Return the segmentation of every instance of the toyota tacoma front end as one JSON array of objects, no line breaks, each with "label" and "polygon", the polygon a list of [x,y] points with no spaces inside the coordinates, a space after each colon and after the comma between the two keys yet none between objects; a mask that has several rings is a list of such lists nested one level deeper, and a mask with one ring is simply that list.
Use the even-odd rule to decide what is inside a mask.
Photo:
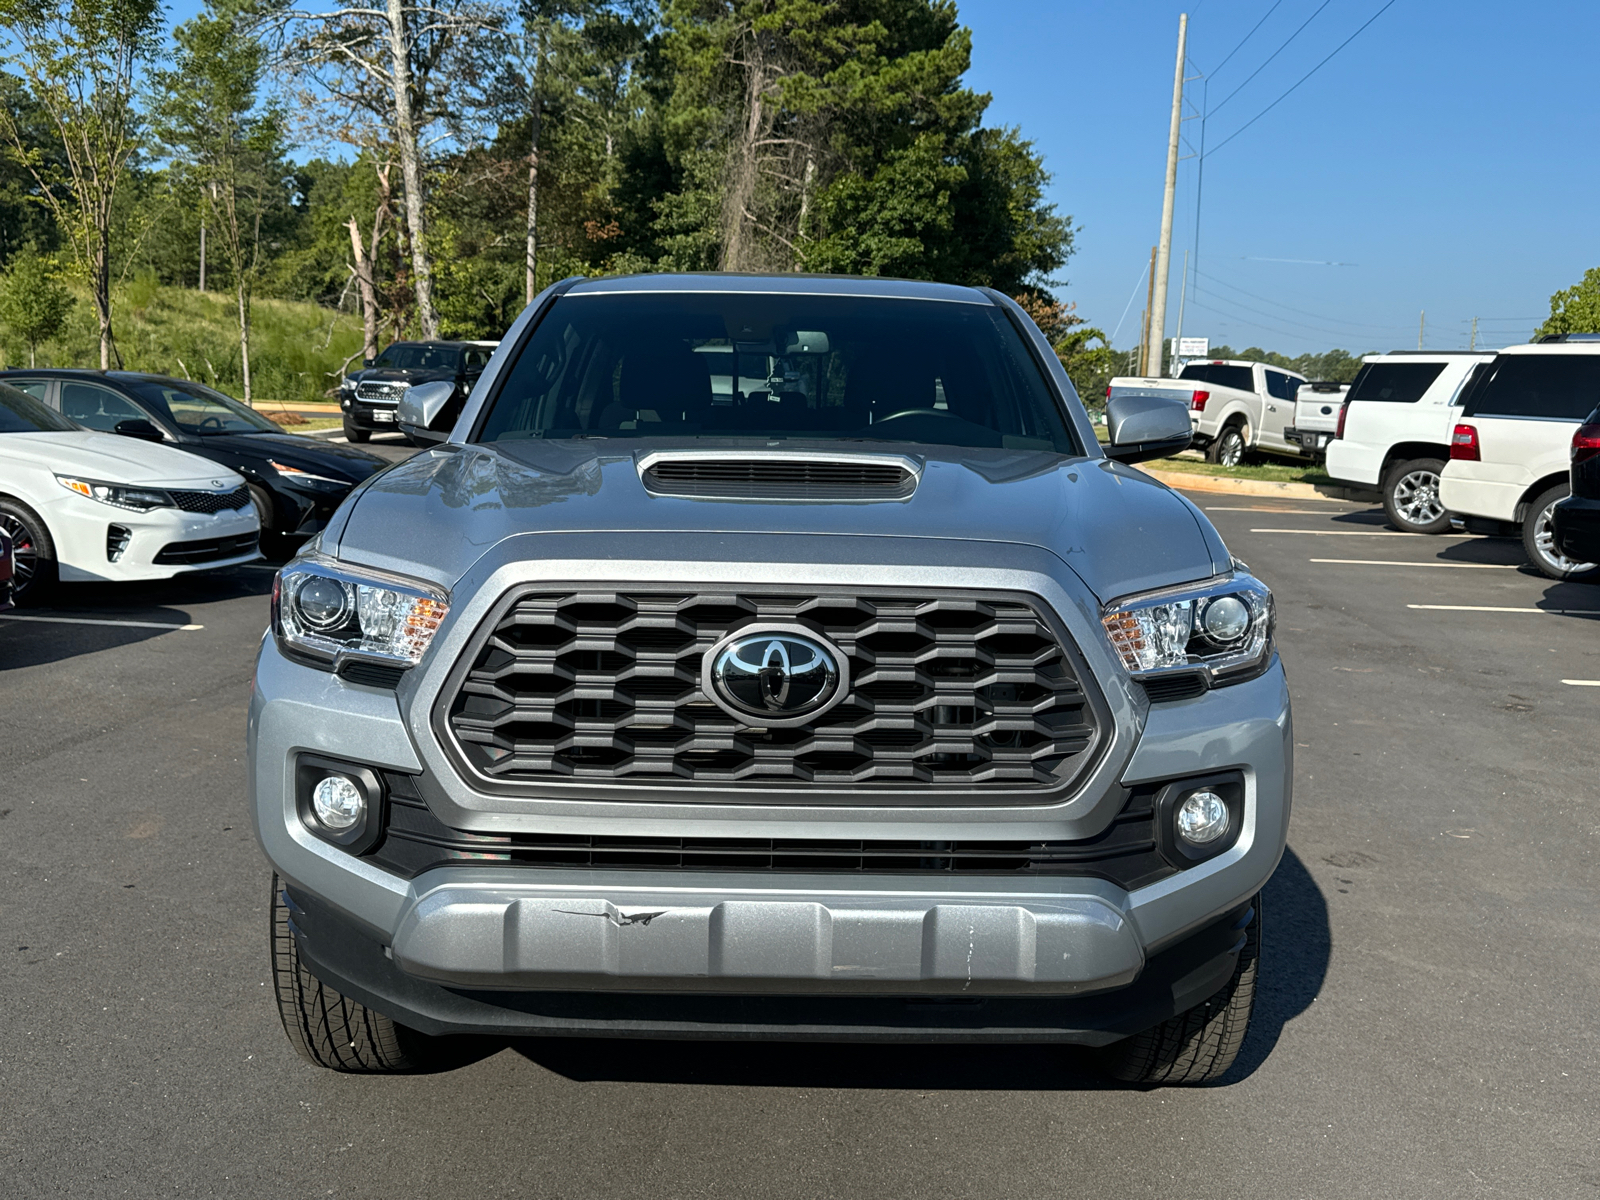
[{"label": "toyota tacoma front end", "polygon": [[1094,1046],[1112,1075],[1142,1082],[1215,1080],[1232,1064],[1251,1012],[1260,932],[1259,894],[1284,849],[1292,771],[1289,696],[1272,640],[1273,601],[1191,503],[1126,464],[1188,441],[1183,407],[1134,399],[1111,414],[1113,444],[1104,450],[1050,348],[1015,303],[989,291],[873,280],[658,276],[561,284],[536,300],[503,342],[448,440],[360,486],[319,537],[280,572],[250,708],[250,781],[257,832],[273,869],[274,959],[280,1008],[292,1042],[315,1063],[344,1070],[403,1071],[450,1045],[448,1034],[1034,1041]]}]

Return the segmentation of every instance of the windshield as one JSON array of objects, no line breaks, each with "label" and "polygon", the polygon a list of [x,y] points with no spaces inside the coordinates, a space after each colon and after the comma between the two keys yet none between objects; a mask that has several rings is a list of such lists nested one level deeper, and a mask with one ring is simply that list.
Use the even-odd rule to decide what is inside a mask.
[{"label": "windshield", "polygon": [[455,371],[459,369],[462,353],[458,348],[406,343],[396,343],[385,349],[374,361],[374,366],[400,369],[437,370]]},{"label": "windshield", "polygon": [[245,405],[203,385],[190,382],[128,381],[144,402],[162,416],[169,419],[185,432],[200,435],[269,432],[283,432],[278,425]]},{"label": "windshield", "polygon": [[0,433],[27,433],[47,431],[74,431],[80,427],[20,390],[5,384],[0,384]]},{"label": "windshield", "polygon": [[1079,452],[1054,395],[1005,312],[991,305],[879,298],[769,294],[579,295],[559,299],[514,359],[487,412],[479,440],[676,437],[857,440]]}]

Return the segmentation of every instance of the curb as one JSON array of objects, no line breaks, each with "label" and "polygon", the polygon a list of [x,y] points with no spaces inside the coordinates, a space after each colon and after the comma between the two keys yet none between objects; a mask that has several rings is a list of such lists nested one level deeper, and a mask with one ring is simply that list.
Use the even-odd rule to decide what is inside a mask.
[{"label": "curb", "polygon": [[1312,500],[1373,502],[1378,494],[1375,489],[1329,485],[1244,479],[1193,473],[1139,468],[1151,477],[1175,489],[1213,493]]}]

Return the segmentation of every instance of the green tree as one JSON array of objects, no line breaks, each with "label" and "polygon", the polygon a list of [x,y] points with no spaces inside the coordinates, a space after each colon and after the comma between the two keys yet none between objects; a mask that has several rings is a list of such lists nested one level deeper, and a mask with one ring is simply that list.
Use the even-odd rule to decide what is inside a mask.
[{"label": "green tree", "polygon": [[[804,269],[865,274],[893,274],[999,287],[1009,291],[1039,286],[1071,253],[1071,225],[1042,200],[1048,177],[1039,158],[1014,131],[981,127],[988,98],[962,85],[972,43],[950,0],[668,0],[654,66],[657,108],[637,149],[656,147],[669,171],[633,159],[649,178],[670,174],[670,190],[652,198],[654,243],[664,267],[713,265],[732,270]],[[634,223],[642,206],[632,199]]]},{"label": "green tree", "polygon": [[243,29],[233,16],[214,8],[176,28],[172,69],[153,71],[150,82],[158,98],[154,106],[156,130],[164,143],[176,155],[199,190],[222,246],[236,294],[244,402],[253,403],[250,357],[251,300],[261,264],[261,233],[263,218],[279,185],[274,170],[284,151],[284,114],[277,105],[261,102],[259,93],[266,62],[266,48]]},{"label": "green tree", "polygon": [[1581,281],[1572,287],[1555,292],[1550,299],[1550,316],[1535,332],[1533,341],[1543,336],[1567,333],[1589,333],[1600,332],[1600,268],[1592,268],[1586,271]]},{"label": "green tree", "polygon": [[0,28],[7,36],[7,49],[0,59],[25,81],[32,98],[54,126],[62,148],[59,160],[42,152],[12,106],[0,105],[0,135],[12,156],[29,174],[89,285],[100,327],[101,369],[110,369],[116,354],[112,322],[111,232],[117,193],[139,148],[140,128],[133,100],[136,70],[158,48],[161,30],[159,0],[0,0]]},{"label": "green tree", "polygon": [[9,268],[0,280],[0,321],[28,345],[30,369],[36,366],[37,345],[59,335],[75,302],[71,292],[61,283],[54,263],[46,256],[24,251],[14,257]]}]

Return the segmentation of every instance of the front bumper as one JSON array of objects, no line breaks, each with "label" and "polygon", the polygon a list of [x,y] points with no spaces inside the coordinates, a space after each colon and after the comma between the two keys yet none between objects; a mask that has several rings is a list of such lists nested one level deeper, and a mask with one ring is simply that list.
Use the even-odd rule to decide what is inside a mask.
[{"label": "front bumper", "polygon": [[1556,503],[1552,511],[1552,521],[1556,548],[1559,553],[1572,560],[1591,563],[1600,562],[1600,499],[1576,496],[1570,496]]},{"label": "front bumper", "polygon": [[341,399],[341,408],[344,422],[354,428],[377,432],[398,432],[396,420],[397,404],[377,404],[365,402],[345,394]]},{"label": "front bumper", "polygon": [[67,493],[64,499],[48,505],[40,514],[54,539],[62,581],[74,582],[160,580],[199,570],[209,570],[251,562],[261,557],[258,547],[259,523],[253,506],[207,514],[162,507],[145,513],[126,510]]},{"label": "front bumper", "polygon": [[[1289,811],[1292,741],[1286,683],[1277,663],[1261,678],[1147,710],[1130,752],[1112,758],[1099,792],[1050,810],[959,812],[858,824],[859,836],[940,837],[1007,837],[1090,836],[1111,817],[1127,785],[1230,768],[1244,771],[1244,820],[1238,843],[1217,857],[1133,891],[1088,876],[794,874],[501,866],[436,868],[407,880],[312,835],[300,818],[293,790],[293,761],[302,751],[359,760],[381,769],[425,774],[395,694],[353,684],[282,658],[269,636],[262,646],[250,716],[250,779],[257,832],[267,856],[303,909],[325,915],[329,935],[302,924],[303,950],[318,977],[404,1022],[429,1031],[598,1029],[611,1020],[631,1029],[657,1009],[645,997],[680,996],[682,1012],[711,1012],[734,997],[868,1003],[889,998],[1058,1002],[1149,985],[1168,999],[1193,993],[1192,983],[1141,984],[1158,958],[1245,905],[1269,879],[1283,849]],[[1061,1041],[1121,1037],[1104,1019],[1083,1017],[1055,1030]],[[1232,966],[1210,953],[1184,972],[1216,990]],[[740,836],[759,823],[746,814],[699,814]],[[865,1018],[843,1014],[822,1024],[859,1031]],[[684,1030],[717,1023],[704,1014],[682,1017]],[[1038,1037],[1038,1017],[1005,1017]],[[1107,1012],[1145,1011],[1130,1002]],[[884,1027],[905,1028],[903,1014]]]},{"label": "front bumper", "polygon": [[327,985],[426,1034],[482,1034],[506,1036],[591,1036],[754,1040],[1060,1042],[1099,1046],[1148,1028],[1211,997],[1231,979],[1249,922],[1257,917],[1253,905],[1241,905],[1151,957],[1136,978],[1119,989],[1078,996],[983,995],[724,995],[618,991],[492,990],[431,982],[401,969],[388,948],[323,901],[289,886],[282,891],[302,961]]}]

